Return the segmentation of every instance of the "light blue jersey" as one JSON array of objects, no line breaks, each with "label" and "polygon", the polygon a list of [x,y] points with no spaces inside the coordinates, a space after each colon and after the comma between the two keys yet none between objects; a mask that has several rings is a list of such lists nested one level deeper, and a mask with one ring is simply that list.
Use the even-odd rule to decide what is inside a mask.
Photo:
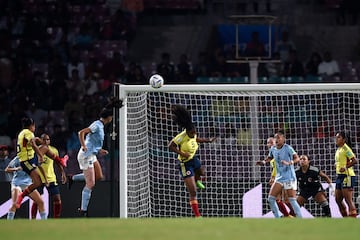
[{"label": "light blue jersey", "polygon": [[[32,184],[32,180],[29,175],[25,172],[21,170],[13,172],[13,177],[11,183],[12,185],[17,186],[27,186],[31,184]],[[20,167],[20,161],[18,157],[16,157],[9,163],[8,167],[13,168]]]},{"label": "light blue jersey", "polygon": [[268,155],[271,159],[275,159],[276,168],[277,170],[276,174],[275,181],[282,183],[290,181],[296,181],[296,176],[294,168],[294,165],[292,164],[288,166],[282,164],[281,161],[284,160],[288,162],[289,162],[293,159],[293,155],[296,154],[295,150],[289,145],[288,144],[284,144],[281,149],[277,149],[276,146],[271,147],[271,148]]},{"label": "light blue jersey", "polygon": [[95,120],[88,128],[92,131],[86,135],[85,142],[85,146],[87,147],[87,151],[85,154],[86,158],[87,157],[93,154],[96,155],[102,147],[103,146],[104,136],[104,124],[99,120]]}]

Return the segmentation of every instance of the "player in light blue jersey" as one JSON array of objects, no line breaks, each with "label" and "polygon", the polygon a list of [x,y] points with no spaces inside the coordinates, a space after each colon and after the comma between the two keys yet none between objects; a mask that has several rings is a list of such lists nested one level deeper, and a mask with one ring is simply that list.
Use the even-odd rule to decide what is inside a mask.
[{"label": "player in light blue jersey", "polygon": [[95,185],[95,180],[103,178],[101,166],[97,159],[97,154],[105,155],[108,154],[108,151],[102,148],[105,134],[104,131],[104,126],[108,124],[112,121],[113,117],[113,112],[114,108],[119,108],[123,107],[122,100],[117,99],[113,98],[110,101],[100,113],[100,119],[93,122],[90,126],[83,129],[78,132],[78,134],[81,146],[77,157],[80,169],[83,171],[83,175],[85,180],[85,185],[82,191],[81,206],[79,209],[80,214],[84,217],[88,217],[88,206],[90,201],[91,195],[92,190]]},{"label": "player in light blue jersey", "polygon": [[282,216],[276,203],[276,197],[281,193],[284,188],[288,196],[289,201],[295,212],[297,218],[301,218],[302,216],[300,211],[300,207],[296,200],[297,180],[294,168],[295,163],[299,162],[299,158],[298,155],[293,148],[289,145],[285,143],[285,136],[283,131],[279,130],[275,135],[276,146],[271,147],[268,155],[265,161],[269,162],[274,158],[277,171],[274,183],[271,187],[268,199],[270,207],[276,218],[282,217]]},{"label": "player in light blue jersey", "polygon": [[[12,205],[9,210],[7,217],[8,220],[13,220],[15,216],[16,209],[17,209],[16,205],[19,194],[28,186],[32,184],[32,179],[27,173],[23,171],[20,165],[20,161],[18,157],[15,157],[8,165],[5,171],[9,173],[13,173],[13,177],[11,183],[11,189]],[[34,190],[28,195],[33,201],[37,203],[41,219],[47,219],[47,215],[45,209],[44,203],[38,191]]]}]

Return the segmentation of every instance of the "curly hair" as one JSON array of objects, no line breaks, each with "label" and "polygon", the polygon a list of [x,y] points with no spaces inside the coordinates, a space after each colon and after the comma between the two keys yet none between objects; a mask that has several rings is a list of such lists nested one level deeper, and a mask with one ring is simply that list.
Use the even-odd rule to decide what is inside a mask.
[{"label": "curly hair", "polygon": [[192,121],[192,118],[190,112],[184,107],[180,105],[173,105],[172,107],[173,119],[174,123],[178,125],[183,128],[184,128],[188,131],[193,130],[195,127]]},{"label": "curly hair", "polygon": [[108,103],[105,106],[101,111],[99,115],[100,115],[101,118],[106,118],[113,115],[113,108],[121,109],[119,108],[123,107],[123,100],[115,97],[112,97],[108,99]]}]

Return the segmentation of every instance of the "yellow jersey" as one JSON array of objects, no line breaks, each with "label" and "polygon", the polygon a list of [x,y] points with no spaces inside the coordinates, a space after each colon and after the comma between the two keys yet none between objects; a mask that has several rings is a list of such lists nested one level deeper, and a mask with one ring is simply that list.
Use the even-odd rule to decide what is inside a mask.
[{"label": "yellow jersey", "polygon": [[182,152],[186,152],[190,154],[191,155],[187,158],[185,158],[180,155],[178,155],[178,159],[182,162],[186,162],[192,159],[196,153],[196,152],[198,149],[198,144],[196,140],[196,135],[192,138],[191,138],[187,135],[186,130],[184,130],[172,139],[172,140],[179,148]]},{"label": "yellow jersey", "polygon": [[20,162],[26,161],[31,159],[34,158],[35,154],[35,152],[33,148],[32,149],[31,141],[35,136],[33,132],[28,129],[23,129],[19,134],[17,140],[17,157],[19,158]]},{"label": "yellow jersey", "polygon": [[342,168],[346,168],[347,162],[350,161],[351,158],[355,157],[354,153],[353,153],[351,148],[346,144],[342,145],[344,146],[338,148],[335,154],[335,158],[336,174],[346,174],[349,176],[355,176],[355,171],[354,173],[353,167],[347,168],[348,169],[344,172],[340,172],[341,167]]},{"label": "yellow jersey", "polygon": [[[44,170],[46,178],[48,182],[49,183],[56,182],[57,181],[56,176],[54,169],[54,160],[49,157],[45,155],[43,157],[43,161],[41,164],[41,166]],[[57,156],[59,156],[59,152],[58,151],[55,147],[49,146],[48,145],[49,150]]]}]

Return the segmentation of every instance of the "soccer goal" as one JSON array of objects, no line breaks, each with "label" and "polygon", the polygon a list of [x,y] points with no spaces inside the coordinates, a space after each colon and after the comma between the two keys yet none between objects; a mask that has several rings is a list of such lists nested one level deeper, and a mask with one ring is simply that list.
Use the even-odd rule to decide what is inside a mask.
[{"label": "soccer goal", "polygon": [[[204,183],[207,188],[198,192],[199,207],[203,216],[212,217],[272,217],[266,200],[269,189],[270,167],[255,166],[255,161],[264,159],[267,153],[266,139],[279,129],[286,130],[287,143],[291,144],[298,153],[308,155],[313,165],[321,169],[335,181],[334,158],[336,148],[334,137],[336,131],[343,130],[350,134],[354,153],[358,153],[360,141],[360,112],[359,108],[360,84],[299,84],[199,85],[166,85],[159,89],[154,89],[146,85],[123,85],[119,84],[114,86],[116,94],[125,100],[125,105],[114,120],[119,123],[119,155],[120,217],[190,217],[192,214],[186,189],[176,168],[177,162],[176,155],[168,150],[168,142],[182,130],[173,124],[170,108],[174,104],[182,104],[190,110],[199,136],[206,137],[218,136],[217,141],[210,144],[200,144],[198,154],[206,172]],[[311,200],[303,210],[304,216],[311,217],[321,216],[321,208]],[[339,216],[334,198],[327,192],[333,216]],[[357,165],[355,171],[359,173]],[[358,192],[356,188],[355,199]]]}]

